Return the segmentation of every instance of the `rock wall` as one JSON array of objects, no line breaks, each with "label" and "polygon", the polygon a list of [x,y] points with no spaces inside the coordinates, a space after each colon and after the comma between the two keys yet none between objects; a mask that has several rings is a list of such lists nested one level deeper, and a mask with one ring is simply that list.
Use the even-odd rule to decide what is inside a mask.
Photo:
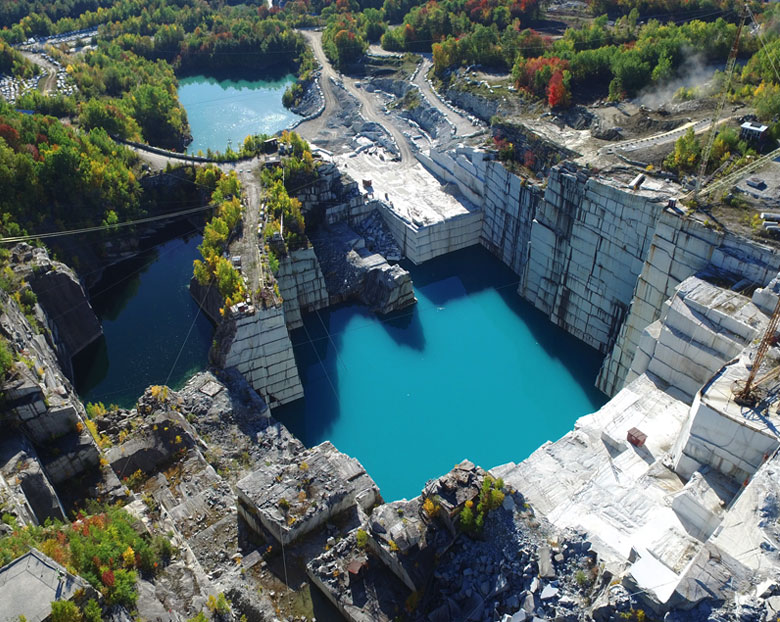
[{"label": "rock wall", "polygon": [[543,200],[539,203],[531,229],[529,245],[529,262],[518,291],[525,298],[550,317],[551,321],[601,352],[607,352],[611,347],[631,300],[635,284],[650,246],[654,228],[663,207],[642,196],[628,193],[590,177],[585,170],[565,165],[551,171]]},{"label": "rock wall", "polygon": [[374,208],[366,203],[364,196],[360,193],[357,182],[347,175],[341,173],[336,165],[327,161],[318,167],[318,177],[312,184],[304,188],[295,196],[301,201],[302,211],[306,219],[307,227],[311,225],[315,226],[322,222],[329,224],[346,221],[351,224],[366,217]]},{"label": "rock wall", "polygon": [[458,107],[469,112],[483,121],[489,123],[492,117],[500,113],[500,101],[497,99],[491,99],[463,90],[453,88],[449,88],[446,92],[446,98]]},{"label": "rock wall", "polygon": [[461,214],[429,225],[407,221],[393,211],[389,205],[382,201],[376,201],[380,206],[380,210],[385,222],[408,259],[418,265],[436,257],[478,244],[481,231],[482,215],[479,211]]},{"label": "rock wall", "polygon": [[[660,327],[645,330],[662,316],[665,301],[672,298],[681,282],[705,268],[727,276],[735,285],[766,285],[780,269],[780,255],[772,248],[706,227],[703,223],[665,209],[666,188],[636,192],[615,181],[607,182],[568,162],[551,169],[546,187],[521,179],[479,150],[460,146],[452,151],[419,156],[424,165],[446,182],[456,183],[461,193],[481,208],[482,220],[480,243],[519,275],[519,294],[549,316],[551,321],[606,355],[596,385],[610,396],[645,371],[653,355]],[[700,375],[695,373],[682,388],[689,396]],[[395,235],[408,235],[408,227],[394,227]],[[671,332],[667,330],[662,348],[670,346]],[[661,360],[655,360],[655,373],[660,373]],[[635,354],[641,358],[631,372]]]},{"label": "rock wall", "polygon": [[75,273],[66,265],[50,259],[45,248],[35,248],[23,243],[14,247],[11,257],[11,268],[20,276],[29,283],[41,307],[45,312],[47,324],[51,332],[52,345],[56,352],[61,366],[69,378],[73,377],[71,358],[102,335],[102,328],[89,302],[85,290]]},{"label": "rock wall", "polygon": [[[482,208],[480,242],[520,276],[519,294],[551,317],[553,322],[603,353],[610,350],[632,298],[635,284],[648,252],[656,223],[662,211],[662,204],[649,195],[634,193],[592,178],[588,171],[567,163],[553,168],[548,177],[546,188],[518,177],[480,151],[462,146],[448,153],[433,152],[419,159],[443,181],[455,183],[463,195]],[[396,226],[394,233],[405,235],[406,231]]]},{"label": "rock wall", "polygon": [[523,124],[510,123],[506,121],[500,121],[492,124],[493,133],[496,138],[505,140],[514,146],[514,159],[523,163],[529,168],[538,173],[565,160],[570,160],[580,155],[539,135]]},{"label": "rock wall", "polygon": [[314,248],[309,248],[290,252],[280,260],[279,270],[276,276],[283,302],[285,320],[289,330],[302,326],[301,313],[317,310],[328,305],[329,299],[323,275]]},{"label": "rock wall", "polygon": [[480,241],[484,247],[518,274],[522,274],[528,259],[532,223],[544,193],[537,185],[526,182],[510,172],[498,162],[486,162],[482,232]]},{"label": "rock wall", "polygon": [[655,229],[649,251],[636,285],[627,318],[621,327],[614,346],[603,362],[596,384],[606,394],[613,395],[637,376],[630,370],[645,329],[661,316],[664,302],[671,297],[682,281],[707,267],[728,276],[735,284],[736,289],[743,288],[749,284],[766,285],[780,270],[780,255],[776,250],[734,235],[716,231],[695,220],[681,218],[675,214],[663,212]]},{"label": "rock wall", "polygon": [[236,368],[256,391],[261,392],[269,406],[285,404],[303,396],[303,390],[298,373],[282,304],[265,309],[250,307],[243,312],[231,311],[218,327],[216,335],[217,347],[212,355],[217,365],[223,368]]},{"label": "rock wall", "polygon": [[374,311],[385,314],[405,307],[416,302],[410,274],[398,264],[390,265],[383,255],[366,247],[364,239],[344,222],[318,230],[313,237],[315,249],[320,260],[330,300],[334,304],[345,301],[357,299],[368,306]]},{"label": "rock wall", "polygon": [[531,225],[542,194],[538,186],[511,173],[500,163],[491,159],[492,155],[480,150],[459,145],[455,150],[447,152],[432,150],[428,155],[418,154],[420,162],[446,183],[454,183],[468,200],[482,209],[482,221],[478,241],[518,274],[522,273],[527,259]]},{"label": "rock wall", "polygon": [[[37,521],[61,513],[61,504],[54,491],[70,485],[72,479],[83,474],[95,475],[98,494],[110,496],[121,493],[121,484],[109,469],[99,466],[99,451],[85,424],[87,418],[83,407],[67,377],[61,369],[58,356],[44,336],[36,332],[13,299],[0,291],[0,332],[18,359],[3,380],[0,392],[3,396],[3,407],[0,411],[0,424],[10,431],[4,436],[3,453],[7,458],[4,464],[15,462],[26,475],[0,489],[11,489],[18,500],[7,507],[30,508]],[[35,314],[46,325],[46,315],[37,304]],[[25,455],[29,462],[18,458]],[[32,518],[22,515],[21,520]]]}]

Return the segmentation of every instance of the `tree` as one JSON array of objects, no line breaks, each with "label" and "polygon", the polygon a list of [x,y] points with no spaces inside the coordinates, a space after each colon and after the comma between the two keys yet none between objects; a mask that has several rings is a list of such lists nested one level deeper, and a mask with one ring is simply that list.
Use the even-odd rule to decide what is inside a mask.
[{"label": "tree", "polygon": [[364,47],[362,40],[352,32],[342,29],[335,34],[334,41],[337,51],[337,61],[340,66],[346,64],[356,61],[362,55]]},{"label": "tree", "polygon": [[76,604],[70,601],[55,601],[51,603],[51,622],[82,622],[83,618],[81,612]]},{"label": "tree", "polygon": [[566,82],[568,82],[563,75],[569,73],[564,71],[559,70],[555,72],[550,80],[547,91],[548,104],[551,108],[562,107],[567,107],[570,103],[570,94]]},{"label": "tree", "polygon": [[701,147],[697,138],[694,133],[693,128],[689,127],[683,136],[676,141],[674,152],[667,157],[664,161],[664,166],[672,170],[683,172],[692,172],[697,165],[701,150]]},{"label": "tree", "polygon": [[669,80],[673,74],[673,69],[671,60],[668,55],[664,54],[659,57],[658,62],[652,72],[652,80],[657,83]]}]

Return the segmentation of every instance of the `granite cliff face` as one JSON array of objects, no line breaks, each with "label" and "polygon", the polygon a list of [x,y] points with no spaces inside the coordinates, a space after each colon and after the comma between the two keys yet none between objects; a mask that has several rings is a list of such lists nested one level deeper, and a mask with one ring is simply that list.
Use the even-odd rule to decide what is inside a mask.
[{"label": "granite cliff face", "polygon": [[[42,334],[37,333],[14,300],[0,291],[0,331],[17,359],[0,387],[4,400],[0,421],[10,432],[4,436],[0,460],[0,495],[14,491],[20,519],[37,524],[49,517],[61,517],[71,495],[71,487],[79,477],[89,485],[95,496],[122,497],[122,487],[111,471],[100,464],[100,452],[95,440],[88,431],[86,413],[68,378],[61,370],[59,357]],[[45,320],[46,316],[38,304],[35,315]]]},{"label": "granite cliff face", "polygon": [[735,283],[765,286],[780,270],[780,254],[777,250],[726,232],[719,232],[666,206],[676,190],[664,181],[646,182],[639,191],[629,187],[630,174],[619,172],[610,178],[592,175],[587,169],[568,162],[553,167],[543,184],[521,179],[481,151],[459,146],[455,151],[434,151],[419,159],[443,180],[457,184],[464,197],[481,206],[482,230],[478,241],[519,275],[518,293],[548,315],[551,321],[606,355],[596,385],[610,396],[638,376],[630,370],[645,329],[661,317],[665,302],[670,299],[681,282],[704,269],[727,275]]},{"label": "granite cliff face", "polygon": [[23,242],[12,249],[10,266],[12,270],[23,280],[28,283],[37,297],[40,307],[44,310],[46,322],[51,334],[51,343],[57,354],[61,365],[69,377],[73,377],[71,358],[102,335],[102,328],[90,304],[84,287],[75,273],[65,264],[52,260],[44,248],[35,248]]}]

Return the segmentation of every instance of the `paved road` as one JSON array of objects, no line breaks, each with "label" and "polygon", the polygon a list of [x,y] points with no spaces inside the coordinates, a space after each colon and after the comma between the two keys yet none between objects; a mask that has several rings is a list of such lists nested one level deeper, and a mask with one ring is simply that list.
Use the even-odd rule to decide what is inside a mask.
[{"label": "paved road", "polygon": [[301,124],[297,129],[313,135],[326,126],[328,118],[339,110],[339,103],[334,91],[337,87],[332,84],[331,78],[342,82],[347,92],[357,99],[361,106],[361,113],[366,120],[382,125],[392,136],[399,148],[401,162],[405,165],[411,165],[415,160],[406,138],[399,129],[392,125],[381,110],[381,106],[377,99],[371,96],[363,90],[355,86],[355,80],[341,76],[333,69],[324,52],[321,41],[322,33],[318,31],[300,30],[311,46],[315,57],[322,68],[320,79],[320,83],[325,100],[325,109],[319,118]]}]

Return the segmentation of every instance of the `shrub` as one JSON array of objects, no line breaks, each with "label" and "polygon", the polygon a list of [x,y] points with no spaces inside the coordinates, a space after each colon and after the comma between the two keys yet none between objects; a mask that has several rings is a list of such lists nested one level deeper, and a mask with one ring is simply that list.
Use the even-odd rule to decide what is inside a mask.
[{"label": "shrub", "polygon": [[[31,547],[36,547],[72,571],[80,575],[94,587],[101,592],[107,605],[132,605],[137,597],[135,589],[137,569],[152,574],[158,569],[162,558],[154,554],[164,548],[138,533],[134,527],[134,519],[121,508],[94,505],[91,516],[80,512],[72,524],[64,525],[56,521],[43,527],[30,526],[15,530],[12,534],[0,540],[0,565],[4,565],[23,554]],[[131,562],[128,548],[135,552],[131,568],[125,566]]]},{"label": "shrub", "polygon": [[216,597],[209,595],[207,602],[207,607],[211,613],[220,616],[224,616],[230,613],[231,608],[223,592]]},{"label": "shrub", "polygon": [[83,618],[81,612],[76,604],[70,601],[55,601],[51,603],[51,622],[82,622]]},{"label": "shrub", "polygon": [[459,517],[459,525],[462,530],[468,533],[473,531],[474,527],[474,517],[472,509],[468,505],[461,510]]},{"label": "shrub", "polygon": [[357,546],[361,549],[366,549],[368,542],[368,533],[362,529],[358,529],[356,535]]},{"label": "shrub", "polygon": [[10,370],[14,362],[14,356],[6,339],[4,338],[0,338],[0,377],[4,377]]},{"label": "shrub", "polygon": [[82,611],[85,622],[102,622],[102,610],[99,604],[93,598],[87,602]]},{"label": "shrub", "polygon": [[423,504],[423,509],[428,516],[432,518],[438,513],[441,508],[439,504],[434,502],[433,498],[427,497]]},{"label": "shrub", "polygon": [[486,476],[483,481],[479,495],[475,513],[472,509],[473,505],[473,501],[467,501],[465,506],[461,512],[459,518],[459,525],[463,531],[476,535],[481,534],[484,527],[484,520],[489,512],[496,509],[502,505],[505,495],[502,490],[504,483],[502,479],[494,479],[490,476]]}]

